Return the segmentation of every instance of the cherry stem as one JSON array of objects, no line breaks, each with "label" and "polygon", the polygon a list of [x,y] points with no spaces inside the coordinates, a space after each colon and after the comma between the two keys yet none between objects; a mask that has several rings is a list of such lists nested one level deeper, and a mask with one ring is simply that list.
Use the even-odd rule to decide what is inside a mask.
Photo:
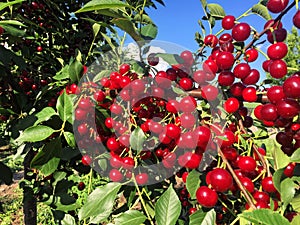
[{"label": "cherry stem", "polygon": [[245,197],[247,202],[252,209],[256,209],[256,207],[251,197],[243,185],[234,171],[232,167],[228,161],[220,148],[218,146],[218,153],[221,157],[223,161],[226,165],[233,178],[238,186],[240,190],[241,190]]}]

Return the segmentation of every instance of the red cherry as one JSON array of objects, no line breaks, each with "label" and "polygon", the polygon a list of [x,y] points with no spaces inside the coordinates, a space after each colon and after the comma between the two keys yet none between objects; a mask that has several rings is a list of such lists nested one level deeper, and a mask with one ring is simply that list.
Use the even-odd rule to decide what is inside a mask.
[{"label": "red cherry", "polygon": [[186,112],[186,113],[195,111],[196,109],[197,104],[196,100],[193,97],[189,96],[185,96],[187,97],[182,98],[179,105],[180,105],[180,109],[182,112]]},{"label": "red cherry", "polygon": [[246,87],[242,92],[243,99],[248,102],[255,102],[257,99],[256,89],[253,87]]},{"label": "red cherry", "polygon": [[267,34],[267,38],[270,43],[281,42],[285,41],[285,40],[287,36],[287,30],[283,28],[278,28],[276,29],[272,32],[269,31]]},{"label": "red cherry", "polygon": [[232,97],[230,98],[229,98],[225,101],[224,106],[225,111],[229,113],[233,113],[237,111],[238,110],[240,106],[239,102],[236,98]]},{"label": "red cherry", "polygon": [[255,191],[253,194],[253,198],[257,201],[262,201],[267,203],[267,205],[270,201],[270,196],[265,192],[259,191]]},{"label": "red cherry", "polygon": [[207,144],[211,138],[211,132],[209,128],[204,126],[200,126],[195,129],[195,136],[198,137],[198,142],[197,146],[202,147],[200,146],[205,147],[206,147]]},{"label": "red cherry", "polygon": [[283,91],[286,96],[290,98],[300,99],[300,76],[294,75],[285,80],[283,84]]},{"label": "red cherry", "polygon": [[298,28],[299,30],[300,28],[300,10],[298,10],[293,17],[293,22],[294,26]]},{"label": "red cherry", "polygon": [[219,74],[218,78],[218,82],[220,86],[228,86],[232,85],[235,79],[235,77],[233,73],[229,71],[223,71]]},{"label": "red cherry", "polygon": [[174,139],[180,138],[179,137],[181,133],[181,131],[180,127],[176,126],[177,125],[170,123],[172,124],[167,124],[166,127],[166,135],[171,138]]},{"label": "red cherry", "polygon": [[245,85],[239,82],[240,83],[233,83],[235,84],[231,85],[230,90],[231,94],[236,97],[238,97],[242,96],[243,91],[246,87]]},{"label": "red cherry", "polygon": [[183,90],[187,91],[192,89],[193,87],[193,81],[189,78],[183,78],[179,81],[179,85]]},{"label": "red cherry", "polygon": [[5,30],[4,31],[3,27],[0,26],[0,35],[2,35],[3,34]]},{"label": "red cherry", "polygon": [[198,168],[199,165],[201,161],[202,157],[199,155],[195,153],[190,152],[186,152],[186,153],[178,158],[178,162],[180,166],[185,167],[189,169],[194,169]]},{"label": "red cherry", "polygon": [[178,112],[180,108],[179,109],[180,105],[176,100],[169,100],[166,105],[166,110],[171,113],[175,113],[174,114]]},{"label": "red cherry", "polygon": [[118,170],[116,169],[112,169],[109,173],[109,178],[114,182],[118,182],[122,181],[124,177],[122,173]]},{"label": "red cherry", "polygon": [[229,30],[233,28],[235,24],[235,17],[231,15],[226,15],[222,20],[222,28],[226,30]]},{"label": "red cherry", "polygon": [[269,0],[267,3],[267,7],[270,12],[275,13],[279,13],[283,11],[285,9],[289,2],[289,0]]},{"label": "red cherry", "polygon": [[235,58],[234,60],[234,58],[233,54],[229,52],[220,52],[217,57],[216,59],[216,63],[219,69],[224,70],[231,69],[232,65],[233,66]]},{"label": "red cherry", "polygon": [[122,164],[124,169],[130,170],[134,168],[135,164],[134,159],[128,156],[129,157],[125,157],[122,159],[123,163]]},{"label": "red cherry", "polygon": [[251,193],[253,193],[255,189],[255,187],[251,179],[247,177],[241,177],[240,180],[244,187]]},{"label": "red cherry", "polygon": [[277,101],[276,107],[277,105],[277,111],[280,116],[284,118],[292,118],[298,115],[300,111],[300,106],[298,102],[296,100],[292,99],[284,99],[286,100],[282,100],[278,102]]},{"label": "red cherry", "polygon": [[88,127],[86,123],[81,123],[83,124],[80,124],[77,128],[78,133],[82,136],[88,133]]},{"label": "red cherry", "polygon": [[122,167],[122,163],[123,163],[121,158],[120,157],[120,156],[113,154],[112,153],[110,160],[110,165],[114,168],[118,169]]},{"label": "red cherry", "polygon": [[116,138],[112,137],[108,139],[106,143],[108,149],[113,152],[118,150],[120,148],[120,144],[119,141],[116,140]]},{"label": "red cherry", "polygon": [[241,156],[238,160],[238,167],[244,172],[254,172],[256,168],[256,162],[252,157],[248,156]]},{"label": "red cherry", "polygon": [[264,105],[261,108],[260,112],[261,118],[262,120],[271,121],[275,121],[278,117],[277,109],[276,105],[275,105],[271,103],[268,103]]},{"label": "red cherry", "polygon": [[155,53],[150,53],[147,58],[147,61],[149,65],[154,66],[158,65],[159,61],[159,57],[157,57]]},{"label": "red cherry", "polygon": [[81,159],[82,163],[82,164],[87,166],[91,165],[92,161],[91,157],[88,155],[83,155]]},{"label": "red cherry", "polygon": [[233,40],[232,36],[230,36],[232,35],[228,33],[224,33],[220,36],[219,41],[220,46],[223,46],[221,45],[225,44],[229,42],[232,42]]},{"label": "red cherry", "polygon": [[146,173],[139,173],[141,174],[137,174],[135,177],[136,181],[138,185],[144,185],[148,182],[149,178],[148,174]]},{"label": "red cherry", "polygon": [[211,34],[207,35],[204,39],[204,44],[213,48],[217,45],[219,41],[217,37],[215,35]]},{"label": "red cherry", "polygon": [[199,84],[201,84],[205,83],[206,79],[206,72],[202,70],[198,70],[193,73],[193,78],[195,81],[196,82]]},{"label": "red cherry", "polygon": [[233,180],[231,175],[227,170],[220,168],[215,168],[215,169],[211,171],[207,174],[206,181],[208,185],[209,183],[212,187],[214,189],[219,192],[225,192],[229,190],[233,184]]},{"label": "red cherry", "polygon": [[295,163],[289,163],[285,169],[284,170],[284,175],[288,177],[292,177],[294,174],[294,172],[296,165]]},{"label": "red cherry", "polygon": [[41,46],[39,46],[36,48],[37,52],[42,52],[43,51],[43,47]]},{"label": "red cherry", "polygon": [[244,60],[246,60],[248,62],[254,62],[258,57],[258,51],[256,49],[252,48],[250,49],[249,49],[245,52],[244,56]]},{"label": "red cherry", "polygon": [[79,191],[82,191],[85,187],[85,183],[83,182],[79,182],[77,186]]},{"label": "red cherry", "polygon": [[196,196],[198,203],[204,207],[209,208],[213,207],[217,204],[218,198],[218,197],[217,193],[213,190],[210,189],[206,186],[202,186],[198,188],[196,192]]},{"label": "red cherry", "polygon": [[286,95],[285,94],[282,86],[274,86],[270,87],[267,91],[267,96],[270,102],[274,104],[278,103],[277,102],[286,98]]},{"label": "red cherry", "polygon": [[272,44],[272,45],[268,47],[267,52],[268,55],[271,60],[281,59],[285,57],[288,51],[288,49],[287,45],[283,42],[277,42],[279,43]]},{"label": "red cherry", "polygon": [[127,73],[128,73],[128,72],[130,69],[130,65],[128,64],[123,64],[119,67],[119,71],[121,75],[123,75]]},{"label": "red cherry", "polygon": [[194,115],[190,113],[183,113],[180,117],[181,126],[185,128],[190,129],[194,127],[196,123],[196,119]]},{"label": "red cherry", "polygon": [[250,28],[249,24],[245,23],[238,23],[240,24],[236,24],[233,28],[232,31],[232,35],[233,39],[239,42],[245,41],[249,37],[251,32],[251,28]]},{"label": "red cherry", "polygon": [[249,75],[251,70],[250,66],[246,63],[240,63],[236,65],[233,71],[234,74],[236,78],[244,79],[245,78]]},{"label": "red cherry", "polygon": [[202,87],[201,92],[202,90],[201,94],[203,98],[209,101],[212,101],[216,99],[219,93],[218,88],[214,86],[210,85],[205,85],[207,86]]},{"label": "red cherry", "polygon": [[271,177],[265,177],[261,182],[263,190],[269,193],[275,193],[277,190],[274,185],[273,180],[273,178]]},{"label": "red cherry", "polygon": [[246,85],[254,85],[258,82],[260,78],[260,74],[258,70],[254,69],[251,69],[249,75],[242,79],[242,82]]},{"label": "red cherry", "polygon": [[280,79],[284,77],[287,73],[287,66],[284,60],[278,59],[279,60],[274,60],[269,64],[269,68],[268,69],[270,74],[273,78]]},{"label": "red cherry", "polygon": [[190,51],[186,50],[184,51],[180,54],[180,56],[184,61],[185,64],[189,66],[192,66],[194,62],[194,58],[192,53]]}]

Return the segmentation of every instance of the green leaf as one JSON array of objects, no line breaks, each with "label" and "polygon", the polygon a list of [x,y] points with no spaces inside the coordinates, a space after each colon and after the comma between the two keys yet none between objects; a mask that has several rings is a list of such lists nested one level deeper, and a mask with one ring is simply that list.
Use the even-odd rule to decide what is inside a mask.
[{"label": "green leaf", "polygon": [[207,7],[209,9],[210,13],[211,16],[217,19],[222,19],[226,14],[222,6],[218,4],[212,3],[210,4],[208,4]]},{"label": "green leaf", "polygon": [[26,26],[24,24],[16,20],[4,20],[0,21],[0,23],[1,26],[8,24],[9,25],[22,26]]},{"label": "green leaf", "polygon": [[66,92],[66,90],[64,90],[64,91],[59,97],[57,101],[56,108],[59,114],[60,118],[64,121],[68,121],[71,123],[72,123],[73,105],[73,103],[71,98]]},{"label": "green leaf", "polygon": [[281,188],[281,185],[280,187],[282,177],[284,170],[284,168],[280,168],[282,169],[279,169],[276,171],[275,172],[273,175],[273,182],[276,189],[280,192]]},{"label": "green leaf", "polygon": [[98,187],[89,195],[86,202],[83,206],[79,211],[78,215],[80,220],[86,219],[90,218],[91,219],[90,223],[99,223],[104,220],[111,214],[114,204],[118,192],[121,187],[121,183],[109,183],[104,186]]},{"label": "green leaf", "polygon": [[25,31],[15,27],[15,26],[10,25],[6,24],[1,25],[2,29],[3,27],[5,31],[6,32],[13,36],[21,36],[21,37],[25,35]]},{"label": "green leaf", "polygon": [[62,225],[76,225],[76,221],[74,217],[69,214],[65,214],[65,215],[62,221],[61,222]]},{"label": "green leaf", "polygon": [[298,195],[292,199],[291,204],[293,208],[296,212],[300,212],[300,195]]},{"label": "green leaf", "polygon": [[7,7],[11,6],[15,4],[21,3],[22,2],[26,0],[16,0],[14,1],[9,2],[3,3],[4,2],[0,3],[0,11],[6,8]]},{"label": "green leaf", "polygon": [[190,220],[189,225],[210,225],[215,223],[216,218],[216,214],[214,210],[213,209],[207,212],[197,211],[195,213],[191,214],[189,218]]},{"label": "green leaf", "polygon": [[159,53],[155,55],[161,58],[168,63],[170,64],[168,65],[173,65],[180,64],[184,63],[183,59],[177,54],[160,53]]},{"label": "green leaf", "polygon": [[143,39],[137,31],[137,29],[132,21],[128,18],[115,18],[111,20],[111,22],[121,29],[127,33],[137,42],[142,41]]},{"label": "green leaf", "polygon": [[196,199],[196,192],[197,190],[200,186],[200,173],[198,171],[194,170],[190,171],[192,172],[189,172],[188,177],[187,175],[186,187],[189,193],[190,193],[191,199]]},{"label": "green leaf", "polygon": [[296,192],[295,188],[296,188],[299,186],[295,184],[292,179],[288,178],[287,178],[283,180],[280,185],[280,193],[281,199],[284,204],[285,207],[291,202]]},{"label": "green leaf", "polygon": [[71,66],[67,65],[65,66],[58,72],[56,74],[53,78],[56,80],[62,80],[70,78],[69,69],[69,67]]},{"label": "green leaf", "polygon": [[76,147],[76,143],[75,138],[73,133],[71,132],[64,131],[63,133],[64,137],[68,144],[70,146],[74,148]]},{"label": "green leaf", "polygon": [[298,215],[294,217],[291,223],[291,225],[299,225],[300,223],[300,215]]},{"label": "green leaf", "polygon": [[267,8],[267,7],[262,4],[259,3],[259,4],[254,5],[252,8],[252,12],[258,15],[267,20],[269,20],[273,17],[271,17]]},{"label": "green leaf", "polygon": [[290,224],[288,220],[280,214],[269,209],[256,209],[256,210],[249,212],[250,211],[245,211],[241,214],[239,216],[251,222],[256,224],[267,225],[288,225]]},{"label": "green leaf", "polygon": [[69,67],[69,76],[72,82],[74,82],[79,81],[82,74],[83,69],[83,65],[78,61],[76,60],[70,64]]},{"label": "green leaf", "polygon": [[300,148],[298,149],[294,152],[290,158],[291,161],[294,162],[300,163]]},{"label": "green leaf", "polygon": [[204,8],[206,8],[207,4],[207,0],[200,0],[203,7]]},{"label": "green leaf", "polygon": [[53,173],[57,168],[60,161],[60,158],[62,150],[61,140],[60,138],[56,138],[44,145],[38,153],[33,159],[31,162],[31,168],[35,168],[41,170],[42,173],[46,176],[47,176]]},{"label": "green leaf", "polygon": [[43,108],[41,111],[36,114],[35,113],[35,117],[37,117],[37,121],[35,121],[34,126],[38,125],[39,123],[49,120],[53,115],[57,115],[56,114],[55,110],[51,107],[45,107],[47,108]]},{"label": "green leaf", "polygon": [[97,74],[93,79],[93,82],[98,82],[99,81],[104,77],[108,77],[111,72],[110,70],[103,70]]},{"label": "green leaf", "polygon": [[90,11],[94,11],[104,9],[120,8],[127,7],[131,8],[133,6],[130,6],[130,5],[118,0],[93,0],[91,1],[90,1],[82,7],[82,8],[75,12],[76,13],[78,13]]},{"label": "green leaf", "polygon": [[142,129],[139,127],[138,127],[131,133],[130,138],[130,145],[134,150],[138,151],[138,152],[143,150],[143,144],[146,139],[146,136]]},{"label": "green leaf", "polygon": [[0,172],[1,170],[0,177],[0,184],[2,181],[7,185],[8,185],[12,183],[13,181],[13,174],[10,168],[7,166],[2,162],[0,162]]},{"label": "green leaf", "polygon": [[155,217],[158,225],[175,225],[177,220],[178,220],[181,210],[181,204],[179,199],[177,195],[172,186],[171,184],[168,189],[160,197],[157,202],[155,206]]},{"label": "green leaf", "polygon": [[115,220],[115,224],[118,225],[139,225],[143,223],[146,219],[146,216],[142,213],[136,210],[131,210],[127,211],[118,216]]},{"label": "green leaf", "polygon": [[150,24],[143,26],[141,29],[141,33],[142,37],[146,40],[150,40],[155,39],[158,33],[158,29],[156,25],[152,24]]},{"label": "green leaf", "polygon": [[100,30],[101,26],[100,24],[96,23],[94,24],[93,25],[93,30],[94,36],[95,38],[98,34]]},{"label": "green leaf", "polygon": [[19,142],[36,142],[41,141],[47,138],[52,134],[55,132],[52,128],[47,126],[41,125],[36,125],[38,126],[33,126],[26,129],[24,131],[19,137],[16,141]]}]

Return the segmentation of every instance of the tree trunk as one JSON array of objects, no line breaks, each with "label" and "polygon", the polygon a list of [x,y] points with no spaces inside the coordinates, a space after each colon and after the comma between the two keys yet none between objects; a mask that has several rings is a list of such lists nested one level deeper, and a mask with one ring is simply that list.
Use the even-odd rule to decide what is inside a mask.
[{"label": "tree trunk", "polygon": [[[23,188],[23,206],[24,220],[24,224],[27,225],[36,225],[37,223],[37,201],[32,188],[25,185]],[[24,165],[24,179],[29,181],[33,179],[32,175],[28,175],[28,173],[32,171],[30,167],[30,163],[34,156],[34,152],[31,150],[29,150],[25,157],[23,165]]]}]

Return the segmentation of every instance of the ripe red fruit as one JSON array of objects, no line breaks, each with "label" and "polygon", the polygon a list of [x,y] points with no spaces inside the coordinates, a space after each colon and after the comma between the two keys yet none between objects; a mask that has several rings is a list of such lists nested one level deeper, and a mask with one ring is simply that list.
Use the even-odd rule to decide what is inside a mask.
[{"label": "ripe red fruit", "polygon": [[296,166],[296,163],[289,163],[285,169],[284,170],[284,175],[288,177],[292,177],[294,175],[294,171]]},{"label": "ripe red fruit", "polygon": [[242,172],[254,172],[256,168],[256,162],[252,157],[248,156],[240,156],[238,159],[237,163],[239,168],[240,168]]},{"label": "ripe red fruit", "polygon": [[190,152],[186,152],[186,153],[178,157],[178,162],[181,167],[185,167],[189,169],[194,169],[198,168],[199,165],[201,161],[202,157],[199,155],[195,153]]},{"label": "ripe red fruit", "polygon": [[234,74],[236,78],[244,79],[245,78],[249,75],[251,70],[250,66],[246,63],[240,63],[236,65],[233,71]]},{"label": "ripe red fruit", "polygon": [[269,0],[267,3],[267,8],[270,12],[275,13],[279,13],[283,11],[285,9],[289,2],[289,0]]},{"label": "ripe red fruit", "polygon": [[232,35],[233,39],[239,42],[245,41],[249,37],[251,32],[251,28],[250,28],[249,24],[245,23],[238,23],[240,24],[236,24],[233,28],[232,31]]},{"label": "ripe red fruit", "polygon": [[221,143],[221,148],[226,147],[228,147],[232,145],[235,141],[235,136],[233,132],[229,130],[226,130],[223,135],[223,136],[225,139],[226,140],[217,139],[217,141]]},{"label": "ripe red fruit", "polygon": [[228,33],[224,33],[220,36],[219,40],[219,44],[221,47],[224,43],[225,44],[229,42],[232,42],[233,40],[232,35]]},{"label": "ripe red fruit", "polygon": [[219,69],[224,70],[231,69],[232,65],[233,66],[235,58],[234,60],[234,58],[233,54],[229,52],[220,52],[217,57],[216,59],[216,63]]},{"label": "ripe red fruit", "polygon": [[188,66],[192,66],[194,62],[194,58],[192,52],[191,52],[187,50],[183,51],[180,55],[180,57],[184,60],[184,64],[186,64]]},{"label": "ripe red fruit", "polygon": [[258,70],[254,69],[251,69],[249,75],[242,79],[242,82],[247,85],[254,85],[258,82],[260,78],[260,74]]},{"label": "ripe red fruit", "polygon": [[147,58],[147,60],[148,64],[152,66],[156,66],[159,62],[159,57],[157,57],[155,53],[150,53]]},{"label": "ripe red fruit", "polygon": [[257,99],[256,89],[253,87],[246,87],[242,92],[243,99],[248,102],[255,102]]},{"label": "ripe red fruit", "polygon": [[82,191],[85,187],[85,186],[84,182],[79,182],[77,186],[79,191]]},{"label": "ripe red fruit", "polygon": [[128,72],[130,69],[130,65],[128,64],[123,64],[119,67],[119,71],[121,75],[123,75],[127,73],[128,73]]},{"label": "ripe red fruit", "polygon": [[275,193],[277,190],[274,185],[272,177],[266,177],[262,180],[262,184],[261,182],[263,190],[269,193]]},{"label": "ripe red fruit", "polygon": [[286,96],[290,98],[300,99],[300,76],[294,75],[285,80],[283,84],[283,91]]},{"label": "ripe red fruit", "polygon": [[184,112],[191,112],[195,111],[197,104],[196,100],[191,96],[187,96],[183,98],[182,98],[179,105],[181,111]]},{"label": "ripe red fruit", "polygon": [[247,177],[241,177],[240,180],[244,187],[251,193],[253,193],[255,189],[255,187],[251,179]]},{"label": "ripe red fruit", "polygon": [[87,166],[91,164],[92,162],[92,160],[89,155],[83,155],[81,159],[82,163],[82,164]]},{"label": "ripe red fruit", "polygon": [[269,68],[268,68],[270,75],[274,78],[280,79],[284,77],[287,73],[287,66],[284,60],[278,59],[279,60],[274,60],[269,64]]},{"label": "ripe red fruit", "polygon": [[83,124],[80,124],[77,128],[78,133],[82,136],[88,133],[88,127],[86,123],[81,123]]},{"label": "ripe red fruit", "polygon": [[106,144],[108,149],[113,152],[118,150],[120,148],[120,144],[119,141],[116,140],[116,138],[112,137],[108,139]]},{"label": "ripe red fruit", "polygon": [[299,30],[300,28],[300,10],[298,10],[293,17],[293,22],[294,26],[298,28]]},{"label": "ripe red fruit", "polygon": [[181,131],[180,127],[176,126],[177,125],[170,123],[172,124],[167,124],[166,127],[166,135],[171,138],[174,139],[180,138],[179,137],[181,133]]},{"label": "ripe red fruit", "polygon": [[220,86],[228,86],[232,85],[235,79],[235,77],[233,73],[229,71],[223,71],[219,74],[218,78],[218,82]]},{"label": "ripe red fruit", "polygon": [[278,117],[277,108],[274,104],[270,103],[266,103],[268,104],[263,105],[260,111],[261,118],[262,120],[271,121],[275,121]]},{"label": "ripe red fruit", "polygon": [[267,54],[271,60],[281,59],[285,57],[288,51],[288,49],[287,45],[283,42],[277,42],[279,43],[272,44],[272,45],[268,47],[267,52]]},{"label": "ripe red fruit", "polygon": [[258,51],[256,49],[252,48],[250,49],[249,49],[245,52],[244,56],[244,60],[246,60],[248,62],[254,62],[258,57]]},{"label": "ripe red fruit", "polygon": [[269,65],[271,64],[272,60],[265,60],[262,64],[262,68],[263,68],[265,72],[269,72]]},{"label": "ripe red fruit", "polygon": [[43,51],[43,47],[41,46],[39,46],[36,48],[37,52],[42,52]]},{"label": "ripe red fruit", "polygon": [[225,111],[229,113],[233,113],[237,111],[238,110],[240,106],[239,102],[236,98],[232,97],[230,98],[229,98],[225,101],[224,106]]},{"label": "ripe red fruit", "polygon": [[124,178],[122,173],[118,170],[116,169],[112,169],[109,173],[109,177],[111,180],[111,181],[115,182],[119,182],[123,180],[123,178]]},{"label": "ripe red fruit", "polygon": [[267,96],[270,102],[274,104],[277,104],[275,103],[286,98],[286,95],[285,94],[282,86],[274,86],[270,87],[267,91]]},{"label": "ripe red fruit", "polygon": [[200,126],[195,129],[195,135],[198,139],[198,141],[197,146],[202,147],[204,147],[205,148],[211,137],[211,132],[209,128],[204,126]]},{"label": "ripe red fruit", "polygon": [[181,126],[185,128],[190,129],[194,127],[196,123],[196,119],[194,115],[190,113],[183,113],[180,117]]},{"label": "ripe red fruit", "polygon": [[275,43],[275,41],[277,42],[281,42],[285,41],[285,40],[287,36],[287,30],[283,28],[278,28],[276,29],[272,32],[269,31],[267,34],[267,38],[270,43]]},{"label": "ripe red fruit", "polygon": [[242,93],[245,88],[246,88],[245,85],[239,82],[240,83],[235,83],[230,87],[230,91],[233,96],[238,97],[242,96]]},{"label": "ripe red fruit", "polygon": [[218,66],[215,61],[211,59],[208,59],[204,61],[202,66],[204,71],[206,72],[215,74],[218,70]]},{"label": "ripe red fruit", "polygon": [[218,88],[214,86],[210,85],[205,85],[207,86],[202,87],[201,92],[202,90],[201,94],[203,98],[209,101],[212,101],[216,99],[219,93]]},{"label": "ripe red fruit", "polygon": [[130,170],[134,168],[135,164],[134,159],[128,156],[126,157],[125,157],[121,160],[123,161],[122,165],[124,169]]},{"label": "ripe red fruit", "polygon": [[229,30],[233,28],[235,24],[235,17],[231,15],[226,15],[222,20],[222,28],[226,30]]},{"label": "ripe red fruit", "polygon": [[193,87],[193,81],[189,78],[182,78],[181,80],[180,78],[179,85],[183,90],[188,91],[186,90],[191,90]]},{"label": "ripe red fruit", "polygon": [[300,106],[298,102],[296,100],[292,99],[284,99],[286,100],[282,100],[278,102],[277,101],[276,107],[277,105],[277,111],[280,116],[284,118],[292,118],[298,115],[300,111]]},{"label": "ripe red fruit", "polygon": [[229,190],[232,186],[233,184],[233,180],[231,175],[227,170],[220,168],[215,168],[215,169],[209,172],[206,177],[206,182],[211,185],[213,189],[219,192],[225,192]]},{"label": "ripe red fruit", "polygon": [[198,203],[204,207],[209,208],[214,207],[216,204],[218,200],[218,196],[216,192],[217,191],[212,190],[206,186],[202,186],[198,188],[196,192],[196,196]]},{"label": "ripe red fruit", "polygon": [[207,35],[204,39],[204,44],[213,48],[217,45],[219,41],[217,37],[215,35],[211,34]]},{"label": "ripe red fruit", "polygon": [[175,100],[169,100],[166,105],[166,110],[171,113],[176,113],[178,112],[180,108],[180,104]]},{"label": "ripe red fruit", "polygon": [[149,178],[148,174],[146,173],[139,173],[141,174],[137,174],[135,177],[136,181],[138,185],[144,185],[148,182]]},{"label": "ripe red fruit", "polygon": [[261,111],[261,110],[263,106],[264,105],[260,105],[256,106],[254,110],[254,114],[257,119],[262,120]]},{"label": "ripe red fruit", "polygon": [[198,70],[193,73],[193,77],[194,81],[198,83],[198,84],[202,84],[205,83],[206,79],[206,72],[202,70]]},{"label": "ripe red fruit", "polygon": [[268,203],[270,202],[270,197],[266,192],[260,191],[255,191],[253,194],[253,198],[257,201],[262,201]]}]

